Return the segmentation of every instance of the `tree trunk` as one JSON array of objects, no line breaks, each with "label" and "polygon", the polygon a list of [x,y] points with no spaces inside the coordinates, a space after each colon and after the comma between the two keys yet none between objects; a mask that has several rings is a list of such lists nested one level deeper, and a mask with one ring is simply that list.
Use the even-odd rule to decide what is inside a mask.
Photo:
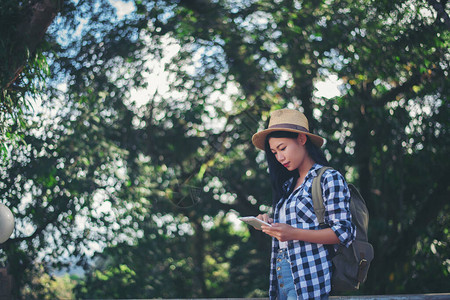
[{"label": "tree trunk", "polygon": [[[355,136],[355,151],[356,163],[358,168],[359,178],[358,186],[361,193],[367,204],[370,206],[371,177],[370,164],[371,149],[370,136],[370,131],[369,122],[366,110],[366,106],[364,104],[360,104],[359,118],[358,122],[354,128]],[[356,100],[355,103],[368,103],[365,101],[360,101]]]},{"label": "tree trunk", "polygon": [[193,255],[192,255],[194,263],[194,273],[196,278],[193,288],[195,289],[194,294],[198,297],[203,298],[207,298],[208,296],[204,273],[204,259],[205,257],[204,252],[205,248],[204,241],[204,231],[201,222],[201,218],[192,217],[195,232],[194,237],[195,242],[192,244],[196,246],[191,250]]}]

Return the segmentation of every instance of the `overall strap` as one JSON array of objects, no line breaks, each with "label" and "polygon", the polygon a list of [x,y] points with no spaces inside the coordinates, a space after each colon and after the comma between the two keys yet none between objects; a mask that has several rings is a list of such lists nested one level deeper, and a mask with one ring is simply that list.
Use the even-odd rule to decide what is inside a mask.
[{"label": "overall strap", "polygon": [[321,227],[325,226],[324,219],[325,210],[324,203],[322,193],[321,182],[321,178],[324,172],[328,169],[333,169],[330,167],[325,166],[323,167],[317,171],[317,176],[313,179],[312,188],[312,198],[314,210],[317,218]]}]

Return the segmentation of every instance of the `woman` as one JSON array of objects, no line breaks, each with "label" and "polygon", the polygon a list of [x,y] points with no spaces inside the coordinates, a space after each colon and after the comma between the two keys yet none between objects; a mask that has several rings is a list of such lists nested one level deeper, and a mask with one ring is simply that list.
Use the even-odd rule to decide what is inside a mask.
[{"label": "woman", "polygon": [[304,114],[296,110],[282,109],[272,113],[268,129],[256,133],[252,138],[253,144],[258,148],[266,151],[273,192],[273,204],[274,216],[272,220],[267,214],[257,215],[259,219],[269,222],[273,226],[263,226],[262,231],[272,237],[272,250],[269,299],[327,299],[331,290],[331,281],[332,265],[331,258],[334,253],[333,247],[325,245],[335,245],[340,243],[348,247],[355,238],[355,227],[351,221],[349,202],[350,198],[349,190],[344,178],[338,171],[330,169],[325,172],[321,179],[321,183],[326,212],[325,217],[326,228],[320,228],[319,224],[315,215],[311,195],[312,182],[320,168],[328,163],[320,148],[324,141],[321,137],[310,133],[307,119]]}]

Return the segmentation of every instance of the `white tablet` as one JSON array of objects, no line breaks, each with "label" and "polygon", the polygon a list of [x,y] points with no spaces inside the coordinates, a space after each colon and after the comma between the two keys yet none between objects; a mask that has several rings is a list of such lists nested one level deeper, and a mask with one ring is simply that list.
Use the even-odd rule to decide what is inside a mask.
[{"label": "white tablet", "polygon": [[261,226],[263,225],[270,226],[272,225],[268,223],[257,218],[252,216],[247,216],[249,217],[240,217],[239,219],[244,222],[248,224],[253,226],[255,228],[261,230]]}]

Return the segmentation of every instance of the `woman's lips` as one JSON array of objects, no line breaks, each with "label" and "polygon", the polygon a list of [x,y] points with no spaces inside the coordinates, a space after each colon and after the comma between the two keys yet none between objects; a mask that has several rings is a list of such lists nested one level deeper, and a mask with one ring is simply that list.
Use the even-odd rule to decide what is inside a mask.
[{"label": "woman's lips", "polygon": [[289,164],[290,163],[287,163],[283,164],[283,166],[287,168]]}]

